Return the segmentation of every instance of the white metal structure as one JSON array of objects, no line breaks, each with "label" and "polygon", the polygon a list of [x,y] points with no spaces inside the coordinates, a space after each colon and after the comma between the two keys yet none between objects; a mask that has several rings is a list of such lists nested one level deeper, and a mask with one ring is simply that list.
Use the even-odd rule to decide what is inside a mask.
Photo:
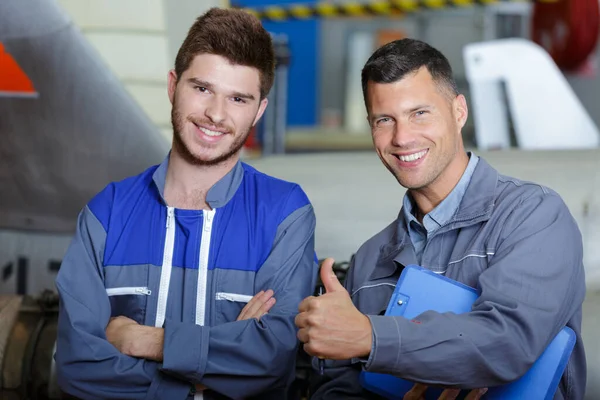
[{"label": "white metal structure", "polygon": [[470,85],[477,144],[482,150],[505,148],[510,147],[509,114],[513,122],[517,144],[521,149],[573,149],[596,148],[600,143],[600,135],[597,128],[577,97],[564,76],[544,49],[533,42],[523,39],[504,39],[466,45],[463,52],[466,75]]}]

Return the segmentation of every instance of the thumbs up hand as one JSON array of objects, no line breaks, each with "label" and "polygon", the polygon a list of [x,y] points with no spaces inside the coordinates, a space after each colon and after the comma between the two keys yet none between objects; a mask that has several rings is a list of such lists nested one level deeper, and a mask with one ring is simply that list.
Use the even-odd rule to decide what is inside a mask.
[{"label": "thumbs up hand", "polygon": [[295,322],[299,330],[297,335],[300,341],[304,343],[304,350],[309,354],[321,358],[341,360],[356,357],[367,357],[371,351],[372,341],[372,328],[369,319],[354,306],[349,294],[337,278],[333,271],[334,259],[328,258],[322,263],[320,275],[326,291],[323,295],[318,297],[310,296],[303,300],[299,306],[299,313],[296,317]]},{"label": "thumbs up hand", "polygon": [[320,269],[320,277],[323,284],[327,293],[339,292],[343,292],[347,293],[346,289],[343,286],[339,281],[333,270],[334,259],[330,258],[326,258],[323,262]]}]

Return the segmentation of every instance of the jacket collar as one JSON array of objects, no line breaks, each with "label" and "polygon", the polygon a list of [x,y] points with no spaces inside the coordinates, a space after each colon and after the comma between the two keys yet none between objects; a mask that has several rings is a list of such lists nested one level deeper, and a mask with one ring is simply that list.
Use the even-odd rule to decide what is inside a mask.
[{"label": "jacket collar", "polygon": [[[498,172],[484,160],[480,158],[472,177],[457,211],[447,224],[440,228],[436,234],[485,221],[489,219],[493,211],[498,181]],[[398,268],[402,268],[407,265],[416,263],[416,254],[405,229],[406,224],[404,212],[401,210],[396,221],[396,230],[391,241],[381,247],[379,257],[370,278],[375,279],[393,276]]]},{"label": "jacket collar", "polygon": [[[244,170],[242,162],[239,159],[230,171],[210,188],[207,194],[206,199],[207,204],[213,209],[222,207],[229,202],[236,192],[242,181],[244,174]],[[169,153],[157,168],[153,174],[153,180],[158,190],[163,203],[167,203],[164,200],[164,190],[170,153]]]}]

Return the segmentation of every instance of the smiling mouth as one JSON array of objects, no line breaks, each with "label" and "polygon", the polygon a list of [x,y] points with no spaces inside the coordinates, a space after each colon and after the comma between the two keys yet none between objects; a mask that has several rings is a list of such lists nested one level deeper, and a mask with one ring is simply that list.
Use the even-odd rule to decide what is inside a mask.
[{"label": "smiling mouth", "polygon": [[203,132],[204,134],[208,136],[215,137],[221,136],[225,133],[224,132],[216,131],[211,130],[207,128],[199,126],[197,126],[199,130]]},{"label": "smiling mouth", "polygon": [[394,156],[398,159],[403,162],[412,162],[420,159],[426,155],[428,151],[427,149],[422,151],[415,153],[407,155],[398,155],[394,154]]}]

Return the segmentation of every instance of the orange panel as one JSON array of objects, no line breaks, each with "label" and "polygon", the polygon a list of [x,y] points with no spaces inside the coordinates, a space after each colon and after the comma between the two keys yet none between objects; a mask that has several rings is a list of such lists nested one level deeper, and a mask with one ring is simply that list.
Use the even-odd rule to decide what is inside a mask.
[{"label": "orange panel", "polygon": [[22,70],[10,54],[6,52],[1,42],[0,43],[0,95],[4,95],[9,94],[19,96],[35,95],[36,91],[30,79]]}]

